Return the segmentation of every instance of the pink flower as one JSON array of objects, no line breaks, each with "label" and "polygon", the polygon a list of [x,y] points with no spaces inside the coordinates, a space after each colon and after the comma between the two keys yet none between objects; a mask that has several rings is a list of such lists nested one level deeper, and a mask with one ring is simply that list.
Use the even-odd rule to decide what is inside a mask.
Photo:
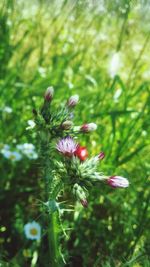
[{"label": "pink flower", "polygon": [[105,157],[105,156],[104,152],[101,151],[98,156],[98,159],[101,160]]},{"label": "pink flower", "polygon": [[128,179],[125,178],[120,176],[111,176],[107,181],[107,182],[110,186],[115,188],[119,187],[121,188],[125,188],[129,186],[129,182]]},{"label": "pink flower", "polygon": [[74,95],[70,97],[67,104],[69,106],[67,107],[72,107],[76,106],[79,100],[79,96],[78,95]]},{"label": "pink flower", "polygon": [[53,97],[54,91],[53,87],[48,87],[45,93],[45,96],[44,97],[46,101],[50,102],[51,101]]},{"label": "pink flower", "polygon": [[94,123],[88,123],[90,124],[85,124],[81,126],[80,131],[87,133],[93,131],[97,129],[97,125]]},{"label": "pink flower", "polygon": [[60,140],[58,142],[56,146],[56,148],[59,152],[68,157],[72,157],[74,154],[78,146],[78,144],[74,141],[72,137],[68,136],[70,137],[63,138]]}]

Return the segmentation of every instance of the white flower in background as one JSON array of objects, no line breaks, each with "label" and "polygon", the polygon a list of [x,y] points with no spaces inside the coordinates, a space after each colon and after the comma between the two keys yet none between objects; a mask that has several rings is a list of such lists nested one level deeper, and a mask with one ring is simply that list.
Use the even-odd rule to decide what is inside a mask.
[{"label": "white flower in background", "polygon": [[8,106],[6,106],[3,108],[3,112],[8,113],[12,113],[12,108]]},{"label": "white flower in background", "polygon": [[10,147],[8,144],[4,144],[2,147],[2,149],[0,151],[4,157],[11,160],[12,161],[17,161],[21,160],[22,156],[19,152],[15,151],[11,151],[10,148]]},{"label": "white flower in background", "polygon": [[25,224],[24,227],[24,232],[27,239],[36,240],[38,240],[39,241],[41,237],[41,228],[40,224],[34,221],[33,222]]},{"label": "white flower in background", "polygon": [[29,130],[34,128],[36,124],[35,123],[33,120],[28,120],[27,122],[29,126],[25,128],[27,129],[25,130]]},{"label": "white flower in background", "polygon": [[23,143],[25,144],[21,144],[17,145],[17,149],[21,151],[22,153],[23,154],[29,158],[30,159],[37,159],[38,157],[38,155],[35,150],[35,146],[33,144],[29,143]]},{"label": "white flower in background", "polygon": [[0,150],[2,154],[6,152],[4,151],[9,151],[10,150],[10,146],[8,144],[4,144],[3,146],[2,144],[1,150]]},{"label": "white flower in background", "polygon": [[109,75],[113,78],[116,74],[118,74],[119,71],[122,65],[121,58],[121,54],[118,52],[116,52],[116,54],[115,52],[111,58],[109,65],[108,70]]},{"label": "white flower in background", "polygon": [[31,159],[37,159],[38,158],[38,154],[37,153],[33,151],[33,152],[28,153],[28,158]]},{"label": "white flower in background", "polygon": [[118,102],[119,101],[119,97],[120,97],[122,93],[122,89],[120,88],[118,89],[117,89],[113,97],[114,101],[114,102]]},{"label": "white flower in background", "polygon": [[12,161],[20,161],[22,157],[20,153],[16,151],[13,151],[13,152],[9,150],[3,150],[2,153],[4,157],[11,160]]}]

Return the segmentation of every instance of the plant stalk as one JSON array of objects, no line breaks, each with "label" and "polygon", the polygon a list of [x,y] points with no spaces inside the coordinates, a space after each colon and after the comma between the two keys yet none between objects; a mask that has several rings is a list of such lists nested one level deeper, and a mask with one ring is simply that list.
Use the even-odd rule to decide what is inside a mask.
[{"label": "plant stalk", "polygon": [[[57,227],[58,229],[57,211],[54,212],[49,209],[51,208],[48,208],[47,217],[48,232],[48,236],[49,256],[49,266],[54,267],[59,267],[60,265],[60,256],[58,242],[58,234]],[[51,160],[50,160],[48,148],[47,147],[47,152],[45,149],[44,154],[44,166],[45,194],[45,199],[47,204],[50,201],[55,201],[54,197],[51,194],[51,189],[53,185],[53,179],[51,165]]]}]

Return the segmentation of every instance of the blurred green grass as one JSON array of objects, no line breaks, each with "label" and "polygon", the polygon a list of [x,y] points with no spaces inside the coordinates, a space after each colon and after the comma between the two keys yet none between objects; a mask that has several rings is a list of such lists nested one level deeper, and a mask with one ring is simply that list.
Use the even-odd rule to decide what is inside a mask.
[{"label": "blurred green grass", "polygon": [[[35,136],[26,131],[27,120],[32,119],[32,109],[42,103],[43,92],[49,85],[53,85],[55,89],[54,105],[59,105],[59,101],[63,101],[71,95],[77,93],[80,97],[80,103],[76,110],[75,122],[80,125],[82,121],[95,121],[98,125],[97,132],[82,139],[82,143],[86,144],[91,154],[95,154],[102,150],[106,153],[106,157],[100,168],[108,174],[119,174],[130,179],[130,188],[124,191],[112,190],[105,188],[94,188],[90,196],[90,206],[87,211],[81,210],[77,205],[76,216],[66,214],[65,221],[70,224],[73,229],[70,233],[70,239],[65,243],[62,237],[63,252],[67,256],[67,247],[70,255],[68,266],[138,266],[148,266],[149,244],[148,240],[149,228],[148,206],[150,197],[148,189],[148,179],[150,171],[149,152],[149,109],[150,105],[149,88],[150,63],[149,38],[150,34],[149,27],[150,23],[149,19],[150,9],[148,4],[131,1],[97,1],[15,1],[6,0],[0,2],[0,87],[1,145],[8,144],[15,148],[16,144],[31,142],[38,146]],[[26,221],[39,215],[38,204],[33,208],[31,203],[35,203],[41,194],[42,182],[39,178],[38,169],[38,163],[26,160],[13,164],[1,156],[1,227],[6,227],[5,231],[1,231],[0,241],[1,257],[3,261],[15,266],[29,266],[31,256],[27,257],[24,251],[30,245],[25,243],[22,232],[23,226]],[[112,63],[112,56],[119,55],[120,67],[114,75],[116,62]],[[41,248],[38,266],[47,266],[42,263],[44,248]],[[4,112],[5,107],[12,107],[12,113]],[[117,99],[117,91],[120,95]]]}]

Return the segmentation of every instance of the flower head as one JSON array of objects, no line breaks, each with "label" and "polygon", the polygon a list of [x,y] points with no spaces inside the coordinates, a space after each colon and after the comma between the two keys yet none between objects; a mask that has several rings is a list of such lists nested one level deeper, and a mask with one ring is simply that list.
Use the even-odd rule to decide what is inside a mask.
[{"label": "flower head", "polygon": [[40,240],[41,236],[41,228],[40,224],[34,221],[33,222],[25,224],[24,227],[24,231],[27,239],[36,240]]},{"label": "flower head", "polygon": [[44,97],[47,102],[50,102],[52,99],[54,94],[54,90],[53,87],[48,87],[45,93],[45,96]]},{"label": "flower head", "polygon": [[79,96],[78,95],[74,95],[70,97],[67,104],[69,106],[67,107],[72,107],[76,106],[79,100]]},{"label": "flower head", "polygon": [[78,144],[74,141],[72,137],[68,136],[68,137],[63,138],[59,140],[56,146],[56,149],[61,153],[66,156],[71,157],[73,156],[78,146]]},{"label": "flower head", "polygon": [[90,123],[88,124],[83,124],[80,129],[80,131],[87,133],[93,131],[97,129],[97,125],[94,123]]},{"label": "flower head", "polygon": [[111,176],[107,181],[107,182],[110,186],[115,188],[119,187],[121,188],[125,188],[129,186],[129,182],[128,179],[125,178],[120,176]]}]

